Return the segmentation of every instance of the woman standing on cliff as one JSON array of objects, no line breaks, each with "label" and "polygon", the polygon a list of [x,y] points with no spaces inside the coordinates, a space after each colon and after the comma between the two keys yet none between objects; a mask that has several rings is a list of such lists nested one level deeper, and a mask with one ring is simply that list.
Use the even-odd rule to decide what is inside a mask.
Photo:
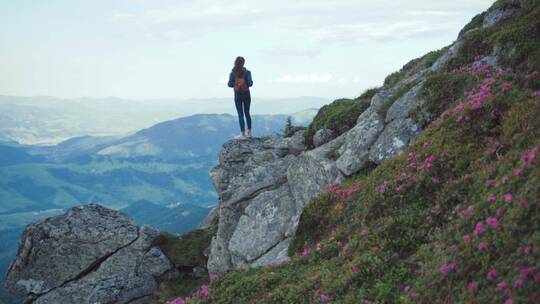
[{"label": "woman standing on cliff", "polygon": [[[251,125],[250,108],[251,98],[249,89],[253,84],[251,72],[244,67],[245,59],[239,56],[235,60],[233,68],[229,76],[228,86],[234,89],[234,97],[236,109],[237,109],[241,133],[237,138],[243,139],[244,138],[252,138]],[[244,114],[247,122],[247,131],[245,128]]]}]

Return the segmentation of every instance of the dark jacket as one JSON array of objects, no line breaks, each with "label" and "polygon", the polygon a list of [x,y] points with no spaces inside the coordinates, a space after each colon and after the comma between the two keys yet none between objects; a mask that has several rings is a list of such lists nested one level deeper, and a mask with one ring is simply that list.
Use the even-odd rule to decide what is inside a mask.
[{"label": "dark jacket", "polygon": [[[253,86],[253,81],[252,79],[251,72],[244,67],[243,69],[244,71],[244,78],[249,89],[245,92],[236,92],[235,90],[235,100],[240,97],[245,95],[250,96],[249,87]],[[235,84],[236,80],[236,76],[234,72],[232,70],[229,76],[228,87],[229,87],[233,88]]]}]

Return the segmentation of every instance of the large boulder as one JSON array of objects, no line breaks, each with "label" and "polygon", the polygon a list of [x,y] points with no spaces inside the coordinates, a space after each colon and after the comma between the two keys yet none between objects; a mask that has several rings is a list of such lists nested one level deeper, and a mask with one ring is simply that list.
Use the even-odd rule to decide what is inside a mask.
[{"label": "large boulder", "polygon": [[[159,234],[157,229],[148,226],[138,227],[124,214],[95,204],[71,208],[66,214],[45,219],[28,225],[23,233],[18,253],[8,270],[5,283],[7,289],[36,303],[93,303],[97,302],[110,303],[126,303],[134,299],[150,295],[157,287],[156,279],[173,267],[160,249],[152,244]],[[99,297],[103,294],[116,294],[114,301]],[[145,289],[139,288],[129,289],[135,285],[145,285]],[[114,277],[116,284],[105,284]]]},{"label": "large boulder", "polygon": [[416,85],[393,103],[388,110],[386,114],[385,122],[388,123],[396,119],[401,119],[409,117],[416,108],[417,104],[418,96],[423,85],[423,82]]},{"label": "large boulder", "polygon": [[385,128],[371,148],[369,154],[369,159],[373,162],[378,164],[399,154],[418,137],[420,133],[420,129],[412,119],[406,118],[408,119],[398,119],[389,123]]},{"label": "large boulder", "polygon": [[505,20],[509,19],[517,10],[518,12],[518,7],[516,6],[517,7],[512,7],[506,8],[502,7],[494,9],[490,11],[485,15],[482,23],[482,27],[485,28],[489,28],[494,26]]},{"label": "large boulder", "polygon": [[370,107],[360,115],[357,125],[347,132],[344,145],[340,148],[339,153],[340,155],[336,163],[337,167],[344,175],[349,176],[355,173],[362,168],[363,168],[368,160],[370,147],[376,140],[384,127],[384,120],[378,112]]},{"label": "large boulder", "polygon": [[219,164],[211,170],[211,176],[219,194],[218,221],[218,230],[211,243],[207,266],[210,273],[223,273],[229,269],[249,265],[261,257],[279,243],[291,235],[294,229],[292,219],[297,213],[295,202],[287,182],[287,170],[297,157],[306,147],[299,143],[303,143],[303,132],[298,132],[290,138],[277,137],[264,139],[256,138],[249,140],[232,140],[224,144],[219,156]]},{"label": "large boulder", "polygon": [[329,129],[321,129],[317,131],[316,132],[313,137],[313,143],[315,147],[318,147],[332,140],[335,136],[335,132]]}]

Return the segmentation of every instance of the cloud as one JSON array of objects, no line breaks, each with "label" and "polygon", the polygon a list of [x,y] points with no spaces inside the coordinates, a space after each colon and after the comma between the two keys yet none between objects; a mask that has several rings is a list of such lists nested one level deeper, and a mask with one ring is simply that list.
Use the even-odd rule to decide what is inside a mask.
[{"label": "cloud", "polygon": [[[472,6],[479,7],[478,0],[474,3],[468,0],[456,0],[451,3],[423,0],[402,0],[378,2],[363,0],[335,0],[329,5],[327,0],[297,0],[293,2],[282,0],[269,1],[241,0],[232,2],[215,0],[189,0],[191,1],[168,2],[165,6],[162,1],[148,1],[141,11],[117,13],[112,19],[125,26],[130,30],[138,32],[141,37],[146,38],[178,41],[196,38],[222,31],[232,31],[248,27],[259,35],[281,35],[285,36],[295,35],[319,44],[334,43],[353,43],[366,40],[383,41],[397,40],[425,35],[435,35],[443,33],[455,32],[461,24],[454,23],[457,15],[462,15],[464,11],[470,11]],[[280,47],[267,50],[268,54],[280,56],[284,55],[308,57],[317,55],[321,51]]]},{"label": "cloud", "polygon": [[274,80],[274,82],[283,83],[324,83],[328,82],[334,77],[330,74],[300,74],[298,75],[285,75]]},{"label": "cloud", "polygon": [[273,48],[262,51],[268,55],[280,57],[284,56],[291,57],[314,57],[322,53],[323,52],[322,48],[302,48],[304,49],[296,48],[292,47],[292,48],[279,47],[277,48]]}]

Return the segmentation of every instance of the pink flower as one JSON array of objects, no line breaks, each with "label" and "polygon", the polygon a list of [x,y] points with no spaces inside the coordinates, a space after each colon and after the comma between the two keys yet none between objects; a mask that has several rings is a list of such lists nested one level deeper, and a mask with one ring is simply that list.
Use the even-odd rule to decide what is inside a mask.
[{"label": "pink flower", "polygon": [[323,302],[328,302],[330,300],[329,296],[324,293],[321,292],[320,296],[320,300]]},{"label": "pink flower", "polygon": [[380,248],[377,246],[373,246],[371,249],[371,250],[373,253],[377,253],[380,252]]},{"label": "pink flower", "polygon": [[267,299],[272,299],[273,295],[273,293],[272,292],[268,292],[266,296]]},{"label": "pink flower", "polygon": [[495,184],[495,180],[491,179],[487,179],[485,183],[486,187],[491,187]]},{"label": "pink flower", "polygon": [[497,218],[492,217],[488,217],[486,220],[487,225],[491,228],[494,229],[498,229],[499,227],[499,223]]},{"label": "pink flower", "polygon": [[524,283],[523,279],[517,279],[514,283],[514,288],[517,288],[515,289],[522,287],[523,283]]},{"label": "pink flower", "polygon": [[508,91],[511,87],[511,84],[507,82],[505,82],[501,84],[501,90],[504,92]]},{"label": "pink flower", "polygon": [[525,267],[527,268],[522,268],[520,271],[520,278],[526,278],[528,275],[533,274],[534,270],[532,267]]},{"label": "pink flower", "polygon": [[411,293],[410,291],[410,296],[414,299],[416,299],[418,295],[417,292],[413,291]]},{"label": "pink flower", "polygon": [[522,199],[519,201],[519,205],[522,207],[526,207],[528,205],[528,201],[526,199]]},{"label": "pink flower", "polygon": [[505,193],[503,197],[505,202],[508,203],[510,203],[512,201],[513,197],[514,196],[510,193]]},{"label": "pink flower", "polygon": [[466,284],[466,288],[470,291],[475,291],[477,288],[478,284],[476,282],[472,281],[473,282],[470,282]]},{"label": "pink flower", "polygon": [[532,93],[532,97],[536,97],[540,96],[540,91],[535,91]]},{"label": "pink flower", "polygon": [[471,240],[471,236],[468,234],[463,236],[463,239],[465,242],[469,242]]},{"label": "pink flower", "polygon": [[481,236],[483,234],[484,230],[484,224],[482,222],[478,222],[475,227],[474,232],[475,235],[477,236]]},{"label": "pink flower", "polygon": [[441,183],[441,181],[440,180],[436,178],[432,178],[432,184],[437,185]]},{"label": "pink flower", "polygon": [[381,193],[385,193],[388,187],[388,182],[386,181],[384,181],[382,185],[378,188],[378,192]]},{"label": "pink flower", "polygon": [[310,280],[312,281],[316,281],[320,279],[320,276],[319,275],[315,275],[311,277]]},{"label": "pink flower", "polygon": [[303,252],[300,254],[304,257],[305,257],[309,256],[310,252],[308,248],[304,248]]},{"label": "pink flower", "polygon": [[401,193],[404,192],[404,187],[401,185],[399,185],[399,186],[395,188],[395,190],[397,193]]},{"label": "pink flower", "polygon": [[496,214],[499,218],[500,217],[503,215],[504,211],[504,209],[502,208],[497,208]]},{"label": "pink flower", "polygon": [[440,273],[445,274],[447,274],[448,273],[450,269],[448,265],[444,264],[439,268]]},{"label": "pink flower", "polygon": [[407,293],[410,291],[410,285],[409,287],[408,285],[404,287],[403,291]]},{"label": "pink flower", "polygon": [[507,176],[503,176],[501,180],[503,184],[507,184],[509,180],[509,177]]},{"label": "pink flower", "polygon": [[359,272],[359,268],[355,266],[352,266],[351,271],[354,273],[358,273]]},{"label": "pink flower", "polygon": [[171,301],[167,301],[166,304],[185,304],[184,300],[181,298],[177,298]]},{"label": "pink flower", "polygon": [[508,285],[505,281],[501,281],[501,282],[497,284],[497,290],[502,291],[503,291],[507,290],[508,286]]},{"label": "pink flower", "polygon": [[458,268],[458,264],[454,262],[451,263],[447,266],[452,270],[456,270]]},{"label": "pink flower", "polygon": [[539,147],[535,147],[531,149],[528,152],[522,156],[521,161],[527,164],[527,165],[531,165],[534,163],[536,155],[539,151],[540,149]]},{"label": "pink flower", "polygon": [[522,168],[517,168],[513,170],[513,175],[517,177],[522,176],[524,173],[524,169]]},{"label": "pink flower", "polygon": [[488,272],[487,277],[488,280],[493,280],[497,275],[497,271],[494,269],[492,269],[492,270]]},{"label": "pink flower", "polygon": [[534,277],[534,281],[536,282],[540,282],[540,274],[535,274]]},{"label": "pink flower", "polygon": [[526,245],[528,246],[521,247],[520,246],[517,250],[518,253],[527,254],[525,255],[530,255],[532,252],[532,246],[530,245]]},{"label": "pink flower", "polygon": [[509,298],[503,303],[506,304],[513,304],[513,300],[510,298]]},{"label": "pink flower", "polygon": [[489,202],[495,202],[497,200],[497,196],[493,194],[489,194],[486,199],[488,203]]},{"label": "pink flower", "polygon": [[210,295],[210,291],[209,286],[205,284],[200,287],[199,290],[195,291],[192,295],[192,297],[209,297]]},{"label": "pink flower", "polygon": [[360,233],[361,236],[364,237],[368,236],[369,232],[370,231],[366,228],[363,228]]},{"label": "pink flower", "polygon": [[484,242],[482,242],[478,244],[478,249],[480,250],[484,250],[488,248],[488,244]]},{"label": "pink flower", "polygon": [[210,278],[210,281],[216,281],[220,279],[220,276],[216,274],[211,274],[209,278]]}]

